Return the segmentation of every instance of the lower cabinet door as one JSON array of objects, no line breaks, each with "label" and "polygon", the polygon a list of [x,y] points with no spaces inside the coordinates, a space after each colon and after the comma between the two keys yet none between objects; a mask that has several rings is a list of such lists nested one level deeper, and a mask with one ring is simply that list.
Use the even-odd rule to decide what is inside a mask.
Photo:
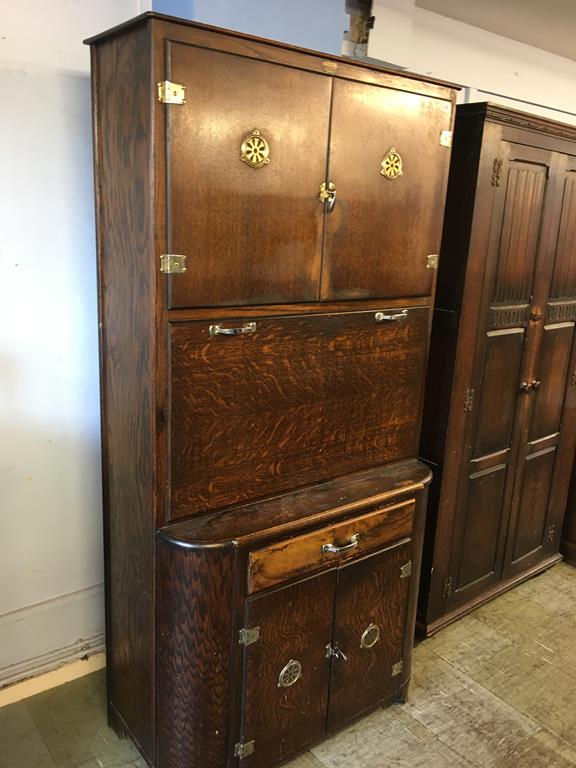
[{"label": "lower cabinet door", "polygon": [[411,546],[407,542],[341,568],[338,573],[332,646],[332,658],[329,702],[328,707],[328,730],[333,731],[379,702],[394,695],[398,690],[402,677],[404,632],[407,602]]},{"label": "lower cabinet door", "polygon": [[333,569],[320,575],[274,591],[250,598],[246,604],[246,628],[259,627],[259,639],[245,647],[242,743],[245,757],[242,761],[243,768],[266,768],[288,757],[325,734],[330,670],[330,661],[326,656],[326,650],[331,640],[337,571]]}]

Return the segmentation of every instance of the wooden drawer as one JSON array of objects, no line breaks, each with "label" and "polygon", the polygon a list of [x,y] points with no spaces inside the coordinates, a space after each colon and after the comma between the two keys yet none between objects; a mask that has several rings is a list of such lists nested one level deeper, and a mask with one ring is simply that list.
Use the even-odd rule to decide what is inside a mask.
[{"label": "wooden drawer", "polygon": [[415,500],[411,499],[394,505],[299,536],[252,551],[249,556],[248,593],[254,592],[321,568],[339,564],[367,553],[383,545],[411,535],[415,505]]},{"label": "wooden drawer", "polygon": [[171,404],[170,409],[171,519],[250,501],[417,455],[422,391],[430,311],[423,307],[385,309],[382,305],[370,311],[173,323],[171,327]]}]

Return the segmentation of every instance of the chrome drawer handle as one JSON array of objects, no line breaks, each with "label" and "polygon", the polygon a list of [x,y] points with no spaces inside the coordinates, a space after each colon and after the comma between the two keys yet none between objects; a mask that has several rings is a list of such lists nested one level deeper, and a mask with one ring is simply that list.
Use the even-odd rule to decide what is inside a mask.
[{"label": "chrome drawer handle", "polygon": [[251,322],[239,327],[226,328],[219,325],[209,325],[209,332],[210,336],[224,335],[233,336],[251,334],[256,331],[256,322]]},{"label": "chrome drawer handle", "polygon": [[403,321],[408,319],[408,310],[405,309],[401,311],[393,314],[388,314],[381,312],[375,312],[375,322],[394,322]]},{"label": "chrome drawer handle", "polygon": [[337,554],[345,551],[350,550],[358,546],[360,536],[359,534],[355,534],[351,536],[348,544],[341,546],[336,546],[333,544],[324,544],[322,547],[322,553],[324,554],[328,553]]}]

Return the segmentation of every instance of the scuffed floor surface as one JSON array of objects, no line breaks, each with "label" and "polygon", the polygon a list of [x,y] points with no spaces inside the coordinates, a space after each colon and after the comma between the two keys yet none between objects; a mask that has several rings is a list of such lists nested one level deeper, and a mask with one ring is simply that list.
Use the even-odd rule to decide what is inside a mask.
[{"label": "scuffed floor surface", "polygon": [[[562,563],[546,573],[516,588],[416,647],[413,680],[408,703],[379,710],[285,766],[288,768],[576,768],[576,569]],[[0,768],[146,768],[128,740],[119,741],[105,723],[104,677],[101,671],[0,710]]]}]

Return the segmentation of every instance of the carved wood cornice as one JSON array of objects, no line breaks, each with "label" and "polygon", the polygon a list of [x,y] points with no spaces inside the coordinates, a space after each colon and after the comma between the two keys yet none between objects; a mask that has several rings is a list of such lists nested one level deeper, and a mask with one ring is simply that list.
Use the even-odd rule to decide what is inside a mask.
[{"label": "carved wood cornice", "polygon": [[483,116],[486,120],[514,127],[535,131],[569,140],[576,140],[576,126],[560,122],[518,110],[512,109],[488,102],[481,102],[463,105],[458,108],[461,113],[471,117]]}]

